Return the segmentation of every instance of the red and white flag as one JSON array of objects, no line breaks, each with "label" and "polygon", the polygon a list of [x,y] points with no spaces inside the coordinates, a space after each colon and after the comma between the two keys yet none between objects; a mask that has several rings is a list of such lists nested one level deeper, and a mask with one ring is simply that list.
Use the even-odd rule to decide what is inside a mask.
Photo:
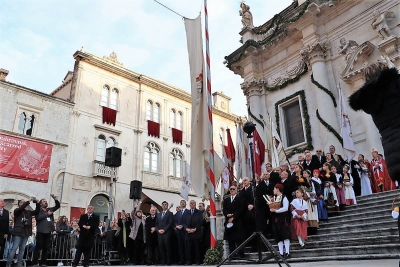
[{"label": "red and white flag", "polygon": [[188,198],[191,186],[190,170],[190,166],[185,160],[183,168],[184,169],[183,172],[184,175],[182,181],[181,193],[180,194],[184,199],[189,200]]},{"label": "red and white flag", "polygon": [[257,130],[256,128],[253,134],[254,134],[253,140],[254,144],[253,143],[254,153],[254,169],[256,174],[260,176],[261,176],[262,168],[261,168],[263,163],[265,159],[265,145],[262,139]]},{"label": "red and white flag", "polygon": [[191,81],[191,94],[192,110],[191,133],[191,172],[195,174],[192,178],[192,187],[198,197],[209,197],[208,181],[206,173],[209,166],[211,143],[209,128],[207,100],[207,91],[205,85],[203,45],[201,26],[201,17],[200,15],[195,19],[184,19],[187,39]]}]

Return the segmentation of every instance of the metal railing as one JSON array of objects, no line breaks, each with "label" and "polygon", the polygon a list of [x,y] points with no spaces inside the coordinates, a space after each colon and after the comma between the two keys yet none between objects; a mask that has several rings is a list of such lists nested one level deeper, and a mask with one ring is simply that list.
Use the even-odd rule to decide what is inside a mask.
[{"label": "metal railing", "polygon": [[100,161],[94,160],[93,163],[93,177],[99,176],[100,177],[104,177],[111,178],[112,173],[115,169],[115,172],[114,177],[117,177],[117,168],[113,168],[106,166],[105,167],[105,163]]}]

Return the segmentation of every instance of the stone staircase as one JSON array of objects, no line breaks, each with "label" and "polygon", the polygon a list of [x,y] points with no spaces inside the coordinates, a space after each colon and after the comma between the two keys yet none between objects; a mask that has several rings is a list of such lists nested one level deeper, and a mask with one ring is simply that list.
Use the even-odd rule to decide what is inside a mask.
[{"label": "stone staircase", "polygon": [[[288,262],[341,260],[370,259],[377,259],[400,258],[400,247],[399,234],[396,220],[391,217],[391,208],[392,202],[395,197],[400,195],[400,189],[388,192],[380,193],[362,197],[357,197],[357,205],[348,207],[338,215],[330,217],[328,221],[320,223],[320,227],[315,235],[309,235],[305,250],[301,249],[297,241],[291,241],[291,258]],[[257,253],[246,253],[248,258],[254,260],[258,259]],[[278,249],[275,240],[270,240],[277,251]],[[400,207],[400,199],[396,204]]]}]

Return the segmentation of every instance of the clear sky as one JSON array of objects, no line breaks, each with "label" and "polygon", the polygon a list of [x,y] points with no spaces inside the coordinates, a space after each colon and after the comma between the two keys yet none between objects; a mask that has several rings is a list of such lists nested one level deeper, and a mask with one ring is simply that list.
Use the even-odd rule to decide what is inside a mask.
[{"label": "clear sky", "polygon": [[[83,46],[86,51],[100,57],[108,56],[115,50],[120,62],[128,69],[157,79],[190,92],[189,67],[183,19],[152,0],[0,0],[0,67],[10,71],[7,80],[30,88],[49,93],[60,85],[68,70],[73,70],[74,60],[72,55]],[[212,87],[213,91],[221,91],[232,98],[231,108],[234,113],[242,116],[247,114],[244,97],[240,85],[243,80],[225,67],[223,63],[224,57],[240,47],[241,18],[239,14],[239,0],[208,0]],[[255,26],[261,25],[291,4],[293,0],[248,0],[244,2],[250,6]],[[203,0],[157,0],[186,17],[195,18],[203,8]]]}]

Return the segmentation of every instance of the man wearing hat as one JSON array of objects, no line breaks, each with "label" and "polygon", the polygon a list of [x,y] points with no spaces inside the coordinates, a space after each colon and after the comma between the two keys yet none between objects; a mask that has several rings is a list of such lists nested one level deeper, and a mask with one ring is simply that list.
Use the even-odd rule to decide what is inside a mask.
[{"label": "man wearing hat", "polygon": [[378,189],[382,192],[396,189],[396,185],[394,181],[390,178],[387,168],[386,162],[383,158],[379,156],[379,152],[376,148],[372,148],[372,152],[371,152],[373,159],[371,160],[370,169],[371,167],[371,172],[376,181],[378,185]]}]

